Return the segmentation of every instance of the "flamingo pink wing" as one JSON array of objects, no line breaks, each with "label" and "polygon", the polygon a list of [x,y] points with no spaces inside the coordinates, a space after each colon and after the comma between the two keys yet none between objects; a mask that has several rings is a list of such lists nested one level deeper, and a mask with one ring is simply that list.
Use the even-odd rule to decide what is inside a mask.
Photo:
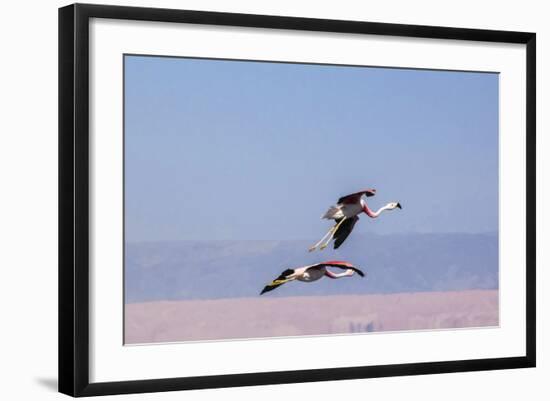
[{"label": "flamingo pink wing", "polygon": [[373,189],[365,189],[365,190],[355,193],[344,196],[338,199],[337,203],[340,204],[350,204],[357,203],[363,195],[368,196],[366,197],[374,196],[377,190]]},{"label": "flamingo pink wing", "polygon": [[332,266],[345,268],[354,267],[351,263],[343,261],[328,261],[320,263],[320,265],[327,265]]}]

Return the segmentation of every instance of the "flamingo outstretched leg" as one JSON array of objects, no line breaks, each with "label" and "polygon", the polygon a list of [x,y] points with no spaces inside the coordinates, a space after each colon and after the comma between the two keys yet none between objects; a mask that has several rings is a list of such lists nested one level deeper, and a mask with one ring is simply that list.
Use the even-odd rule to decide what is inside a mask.
[{"label": "flamingo outstretched leg", "polygon": [[322,244],[327,237],[327,236],[331,235],[333,230],[334,230],[334,227],[331,227],[327,232],[319,241],[309,248],[309,252],[311,252],[315,250],[318,246]]},{"label": "flamingo outstretched leg", "polygon": [[344,217],[330,230],[330,234],[329,236],[325,243],[322,245],[321,245],[319,249],[322,250],[326,248],[334,236],[340,226],[346,219],[346,217]]}]

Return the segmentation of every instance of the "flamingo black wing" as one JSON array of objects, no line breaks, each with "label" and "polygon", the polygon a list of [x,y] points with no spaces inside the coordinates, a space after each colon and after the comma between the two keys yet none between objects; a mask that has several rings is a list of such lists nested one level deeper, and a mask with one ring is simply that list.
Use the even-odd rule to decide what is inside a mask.
[{"label": "flamingo black wing", "polygon": [[294,269],[288,269],[283,272],[274,280],[269,284],[264,287],[260,294],[261,295],[265,293],[273,290],[288,281],[290,281],[288,277],[294,273]]},{"label": "flamingo black wing", "polygon": [[341,224],[337,230],[334,235],[334,249],[338,249],[343,242],[345,241],[352,231],[356,223],[359,219],[358,215],[348,218]]}]

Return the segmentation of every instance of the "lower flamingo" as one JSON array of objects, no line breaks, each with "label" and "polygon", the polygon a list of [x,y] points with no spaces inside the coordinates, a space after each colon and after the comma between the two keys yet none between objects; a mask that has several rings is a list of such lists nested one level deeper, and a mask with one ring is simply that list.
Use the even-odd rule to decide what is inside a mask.
[{"label": "lower flamingo", "polygon": [[[351,276],[356,273],[363,278],[365,275],[362,271],[351,264],[343,261],[328,261],[316,264],[300,267],[293,269],[288,269],[283,272],[278,277],[265,287],[260,294],[261,295],[276,288],[285,283],[295,280],[306,282],[312,282],[318,280],[324,276],[334,279]],[[345,270],[341,273],[335,273],[329,270],[328,267],[333,267]]]}]

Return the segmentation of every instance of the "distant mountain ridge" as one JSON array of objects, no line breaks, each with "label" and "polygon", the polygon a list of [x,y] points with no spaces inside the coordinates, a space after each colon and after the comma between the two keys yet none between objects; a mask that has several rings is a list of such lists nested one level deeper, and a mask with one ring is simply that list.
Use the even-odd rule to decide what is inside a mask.
[{"label": "distant mountain ridge", "polygon": [[125,252],[125,299],[127,303],[163,300],[208,299],[246,297],[257,296],[264,285],[285,269],[327,260],[346,260],[363,269],[367,275],[364,279],[357,276],[336,280],[325,278],[315,283],[294,282],[282,286],[267,295],[271,297],[306,295],[366,294],[479,289],[498,289],[498,237],[497,233],[479,234],[404,234],[382,235],[354,233],[338,251],[327,248],[321,252],[307,253],[310,241],[295,240],[289,241],[262,240],[240,241],[179,241],[128,243]]}]

